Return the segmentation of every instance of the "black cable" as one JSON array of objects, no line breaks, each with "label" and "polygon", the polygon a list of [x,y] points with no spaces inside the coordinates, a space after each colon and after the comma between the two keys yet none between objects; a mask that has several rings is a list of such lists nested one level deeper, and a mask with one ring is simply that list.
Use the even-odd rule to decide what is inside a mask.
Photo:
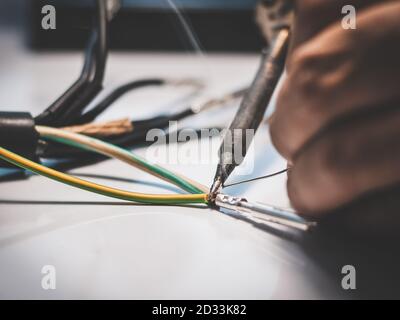
[{"label": "black cable", "polygon": [[[192,115],[195,113],[191,108],[187,108],[187,109],[171,115],[160,116],[144,120],[132,121],[133,131],[122,135],[114,136],[101,139],[103,140],[121,147],[130,148],[134,146],[146,144],[146,138],[148,131],[154,128],[165,129],[169,126],[169,121],[177,121]],[[45,158],[64,158],[66,155],[76,157],[76,156],[83,157],[93,154],[92,153],[79,149],[67,146],[54,142],[40,141],[39,156]]]},{"label": "black cable", "polygon": [[[85,54],[85,61],[79,78],[51,105],[42,113],[35,118],[35,124],[59,127],[82,124],[91,122],[119,98],[127,92],[145,86],[162,85],[166,82],[161,79],[148,79],[130,82],[116,89],[98,104],[84,114],[83,111],[102,89],[108,51],[108,22],[109,18],[106,0],[96,0],[97,12],[94,25]],[[138,121],[131,121],[135,131],[106,139],[112,143],[127,148],[149,144],[146,140],[147,132],[154,127],[164,129],[168,126],[170,121],[180,120],[196,113],[191,107],[171,115],[166,115]],[[74,168],[99,162],[105,159],[105,157],[93,155],[85,151],[81,152],[76,149],[41,141],[36,156],[57,159],[63,159],[67,155],[73,157],[65,162],[59,164],[60,168]],[[7,179],[22,178],[26,176],[23,170],[7,175]]]},{"label": "black cable", "polygon": [[[166,129],[169,125],[169,121],[178,121],[190,116],[194,115],[198,112],[197,108],[188,107],[183,110],[169,115],[163,115],[147,119],[132,121],[133,131],[119,135],[101,138],[110,143],[126,148],[130,148],[138,144],[145,143],[146,137],[148,131],[155,128],[162,129]],[[162,85],[168,82],[162,79],[143,79],[128,83],[117,88],[113,91],[94,107],[83,115],[81,119],[85,120],[85,124],[89,120],[93,121],[96,117],[109,107],[118,99],[123,95],[129,91],[135,89],[145,86]],[[63,158],[67,155],[75,157],[80,156],[84,157],[90,154],[86,151],[53,142],[40,141],[39,156],[45,158]],[[200,108],[203,110],[210,108],[216,105],[225,103],[230,100],[236,99],[240,97],[245,93],[247,89],[240,89],[230,94],[218,99],[211,99]]]},{"label": "black cable", "polygon": [[131,133],[125,135],[113,137],[108,140],[113,144],[125,147],[129,147],[141,140],[145,140],[148,131],[155,128],[163,129],[168,127],[170,121],[176,121],[181,120],[185,118],[194,114],[193,110],[190,107],[180,112],[172,114],[173,115],[160,116],[150,119],[139,121],[134,121],[132,122],[134,129]]},{"label": "black cable", "polygon": [[49,125],[57,127],[69,125],[73,124],[75,119],[80,117],[82,111],[102,89],[102,84],[107,60],[108,46],[108,21],[106,0],[96,0],[97,12],[94,27],[85,54],[85,62],[80,76],[76,82],[49,107],[41,114],[34,119],[36,123],[42,125]]},{"label": "black cable", "polygon": [[113,91],[105,98],[90,110],[83,114],[75,124],[82,124],[91,122],[103,112],[112,104],[118,99],[125,94],[130,91],[140,88],[148,86],[160,86],[165,84],[165,80],[161,79],[144,79],[130,82],[118,87]]}]

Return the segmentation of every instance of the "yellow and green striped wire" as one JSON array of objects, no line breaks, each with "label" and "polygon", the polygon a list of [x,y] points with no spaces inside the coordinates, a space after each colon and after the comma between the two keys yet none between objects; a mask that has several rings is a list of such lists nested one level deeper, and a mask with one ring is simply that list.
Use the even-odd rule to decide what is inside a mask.
[{"label": "yellow and green striped wire", "polygon": [[49,178],[75,187],[95,193],[115,198],[139,203],[154,204],[186,204],[201,203],[206,204],[208,196],[206,187],[201,185],[182,176],[174,173],[160,166],[148,163],[146,160],[136,155],[129,151],[99,140],[78,134],[59,129],[38,126],[37,130],[43,138],[50,139],[59,142],[119,159],[137,167],[147,172],[172,183],[192,194],[174,194],[170,195],[160,194],[147,194],[128,191],[113,188],[84,180],[58,171],[47,167],[27,159],[1,147],[0,148],[0,158],[24,169]]}]

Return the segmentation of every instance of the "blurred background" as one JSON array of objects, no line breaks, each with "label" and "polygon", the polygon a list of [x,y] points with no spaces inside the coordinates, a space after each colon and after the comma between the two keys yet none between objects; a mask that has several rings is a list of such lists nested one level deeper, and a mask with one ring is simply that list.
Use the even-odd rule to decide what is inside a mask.
[{"label": "blurred background", "polygon": [[[114,49],[122,49],[172,51],[193,50],[192,35],[199,46],[204,51],[231,51],[244,52],[259,51],[262,46],[262,41],[254,17],[254,11],[257,0],[122,0],[122,8],[111,25],[110,35],[111,41],[110,46]],[[59,49],[82,48],[90,31],[94,1],[90,0],[71,1],[67,0],[1,0],[0,5],[0,23],[2,27],[13,28],[18,27],[24,32],[26,44],[31,48],[38,49]],[[41,25],[42,15],[41,8],[45,5],[53,5],[57,12],[57,30],[42,30]]]},{"label": "blurred background", "polygon": [[11,29],[20,28],[21,24],[24,20],[24,16],[26,13],[25,9],[27,4],[29,3],[29,0],[2,0],[0,3],[0,26],[3,30],[6,29]]},{"label": "blurred background", "polygon": [[[184,76],[206,77],[210,88],[220,88],[222,84],[228,88],[248,82],[254,72],[259,54],[263,46],[263,41],[255,20],[255,6],[258,0],[121,0],[121,9],[111,23],[109,33],[109,45],[112,50],[107,65],[105,87],[112,87],[124,81],[145,77],[171,75],[171,70],[178,70]],[[41,112],[45,106],[50,104],[75,80],[81,69],[84,50],[90,35],[93,23],[95,0],[0,0],[0,7],[0,85],[0,109],[5,110],[25,111],[29,109],[35,114]],[[42,30],[42,9],[43,5],[53,5],[56,9],[56,30]],[[219,80],[221,75],[225,81]],[[160,59],[159,53],[164,54]]]}]

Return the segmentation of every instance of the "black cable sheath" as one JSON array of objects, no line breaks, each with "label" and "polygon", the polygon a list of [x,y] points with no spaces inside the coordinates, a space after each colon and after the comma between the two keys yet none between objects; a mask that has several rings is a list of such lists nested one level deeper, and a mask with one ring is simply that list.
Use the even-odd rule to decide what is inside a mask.
[{"label": "black cable sheath", "polygon": [[118,87],[113,91],[105,98],[95,106],[80,117],[78,121],[74,122],[77,124],[81,124],[88,123],[93,121],[110,106],[117,100],[124,95],[129,92],[136,89],[148,86],[160,86],[165,84],[165,81],[162,79],[144,79],[130,82]]},{"label": "black cable sheath", "polygon": [[75,119],[79,117],[84,109],[102,89],[102,85],[106,64],[108,49],[108,34],[108,25],[106,1],[102,0],[96,0],[97,11],[94,28],[89,40],[85,55],[85,62],[80,77],[54,102],[41,114],[34,119],[36,123],[42,125],[47,125],[57,127],[69,125],[73,124]]},{"label": "black cable sheath", "polygon": [[[166,129],[168,126],[170,121],[177,121],[192,115],[194,114],[192,109],[188,108],[180,112],[171,115],[161,116],[144,120],[132,121],[133,128],[134,128],[132,132],[114,137],[104,138],[102,140],[121,147],[130,148],[140,144],[146,144],[146,138],[148,131],[155,128],[160,129]],[[76,157],[76,156],[83,157],[93,153],[82,150],[54,142],[41,141],[39,151],[40,157],[47,158],[65,158],[66,155]]]}]

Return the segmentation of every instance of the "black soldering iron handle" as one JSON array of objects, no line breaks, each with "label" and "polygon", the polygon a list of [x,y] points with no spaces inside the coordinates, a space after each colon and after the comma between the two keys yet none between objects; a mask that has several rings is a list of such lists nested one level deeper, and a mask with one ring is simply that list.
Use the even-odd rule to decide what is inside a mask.
[{"label": "black soldering iron handle", "polygon": [[275,41],[268,52],[263,52],[261,63],[255,78],[243,99],[239,108],[230,126],[225,135],[219,150],[219,163],[211,192],[221,186],[232,172],[236,166],[240,165],[244,158],[253,136],[248,130],[252,130],[255,133],[261,122],[276,87],[283,72],[289,44],[289,28],[284,28],[278,34]]}]

